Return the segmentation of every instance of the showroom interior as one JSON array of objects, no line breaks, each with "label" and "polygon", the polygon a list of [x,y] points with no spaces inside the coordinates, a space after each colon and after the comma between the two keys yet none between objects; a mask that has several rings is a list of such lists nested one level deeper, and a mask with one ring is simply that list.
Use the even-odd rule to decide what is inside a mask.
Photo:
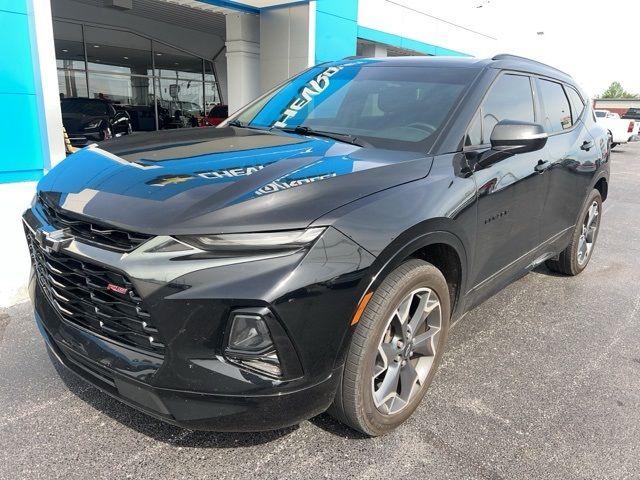
[{"label": "showroom interior", "polygon": [[[226,82],[225,33],[225,16],[221,12],[194,9],[163,2],[138,2],[136,8],[110,10],[99,2],[89,1],[54,0],[52,4],[53,28],[60,99],[83,97],[105,99],[126,109],[130,117],[133,131],[145,131],[202,126],[203,113],[222,102],[221,88],[227,87],[218,80],[221,76]],[[102,26],[95,26],[95,18],[103,18]]]}]

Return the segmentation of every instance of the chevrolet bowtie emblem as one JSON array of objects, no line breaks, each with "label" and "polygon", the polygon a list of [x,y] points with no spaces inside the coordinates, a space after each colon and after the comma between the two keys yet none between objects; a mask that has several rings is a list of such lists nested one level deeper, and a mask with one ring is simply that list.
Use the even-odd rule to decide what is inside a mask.
[{"label": "chevrolet bowtie emblem", "polygon": [[161,176],[151,180],[147,182],[148,185],[157,186],[165,186],[173,184],[177,184],[185,182],[196,177],[189,175],[164,175],[166,176]]},{"label": "chevrolet bowtie emblem", "polygon": [[36,239],[39,245],[47,252],[58,252],[63,248],[68,246],[73,238],[67,230],[59,230],[47,232],[40,230],[36,234]]}]

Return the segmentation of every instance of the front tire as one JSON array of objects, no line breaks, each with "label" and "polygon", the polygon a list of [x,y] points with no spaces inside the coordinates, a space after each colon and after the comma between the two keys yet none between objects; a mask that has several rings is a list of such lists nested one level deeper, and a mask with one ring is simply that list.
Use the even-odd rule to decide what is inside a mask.
[{"label": "front tire", "polygon": [[405,262],[388,275],[374,293],[355,329],[348,351],[341,384],[329,413],[344,423],[369,436],[382,435],[394,429],[410,417],[424,396],[441,360],[448,331],[450,315],[450,296],[445,278],[437,268],[423,260],[413,259]]},{"label": "front tire", "polygon": [[553,271],[567,275],[574,276],[582,272],[587,266],[592,255],[597,238],[600,224],[602,208],[602,199],[599,191],[594,188],[589,195],[580,213],[579,220],[576,225],[569,246],[561,252],[557,260],[550,260],[546,262],[547,267]]}]

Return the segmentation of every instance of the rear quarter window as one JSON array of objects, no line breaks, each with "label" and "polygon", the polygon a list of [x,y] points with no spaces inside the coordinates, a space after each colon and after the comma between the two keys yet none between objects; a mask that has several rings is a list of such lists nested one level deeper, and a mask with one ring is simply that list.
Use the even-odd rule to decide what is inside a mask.
[{"label": "rear quarter window", "polygon": [[583,100],[580,96],[576,90],[571,87],[567,86],[566,91],[570,101],[572,114],[572,119],[574,124],[578,119],[581,115],[584,109],[585,105]]}]

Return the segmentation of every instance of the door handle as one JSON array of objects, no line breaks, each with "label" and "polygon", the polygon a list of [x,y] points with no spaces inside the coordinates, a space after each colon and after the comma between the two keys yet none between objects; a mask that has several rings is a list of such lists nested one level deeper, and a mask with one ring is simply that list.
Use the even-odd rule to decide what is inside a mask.
[{"label": "door handle", "polygon": [[544,161],[541,159],[540,159],[537,164],[534,168],[535,171],[539,173],[543,173],[548,167],[549,165],[549,161]]},{"label": "door handle", "polygon": [[589,151],[594,146],[594,142],[591,140],[585,140],[581,146],[580,148],[585,151]]}]

